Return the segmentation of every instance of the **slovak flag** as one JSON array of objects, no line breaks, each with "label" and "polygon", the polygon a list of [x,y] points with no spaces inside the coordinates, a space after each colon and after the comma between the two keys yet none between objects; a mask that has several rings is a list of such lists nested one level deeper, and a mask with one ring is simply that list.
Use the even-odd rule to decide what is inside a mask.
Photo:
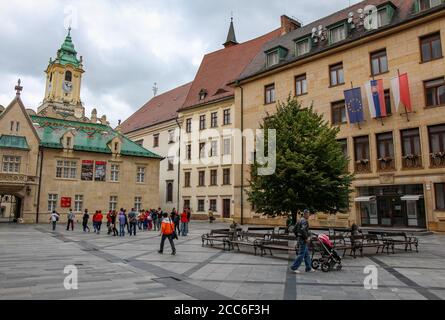
[{"label": "slovak flag", "polygon": [[399,109],[400,103],[402,103],[406,109],[407,112],[411,112],[413,111],[411,102],[408,75],[407,73],[397,76],[391,80],[392,94],[393,94],[396,111]]},{"label": "slovak flag", "polygon": [[368,102],[369,107],[372,118],[382,118],[387,116],[386,106],[384,93],[383,80],[372,80],[366,83],[365,86],[367,94]]}]

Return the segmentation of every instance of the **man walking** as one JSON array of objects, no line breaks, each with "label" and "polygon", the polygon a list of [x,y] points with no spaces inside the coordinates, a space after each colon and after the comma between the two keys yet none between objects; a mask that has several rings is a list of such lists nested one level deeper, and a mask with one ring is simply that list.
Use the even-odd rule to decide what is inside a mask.
[{"label": "man walking", "polygon": [[174,229],[174,225],[173,221],[169,218],[167,213],[164,213],[161,228],[161,242],[160,247],[159,254],[163,254],[165,240],[168,239],[172,249],[172,255],[176,255],[176,251],[173,239]]},{"label": "man walking", "polygon": [[299,268],[304,260],[306,268],[306,272],[316,272],[312,267],[312,263],[310,253],[308,247],[309,242],[310,244],[310,238],[309,223],[308,221],[310,214],[309,210],[305,209],[303,215],[303,216],[297,224],[295,232],[298,240],[299,250],[298,255],[293,265],[289,268],[295,273],[300,273]]},{"label": "man walking", "polygon": [[53,211],[50,216],[50,220],[52,224],[52,230],[55,231],[56,229],[56,225],[59,220],[60,215],[54,210]]},{"label": "man walking", "polygon": [[86,232],[87,228],[89,233],[90,231],[90,227],[89,229],[88,224],[89,218],[88,209],[85,209],[85,210],[82,220],[83,231]]},{"label": "man walking", "polygon": [[121,209],[119,213],[119,218],[118,216],[120,230],[119,231],[119,235],[120,237],[124,237],[125,235],[125,227],[127,218],[125,214],[123,209]]},{"label": "man walking", "polygon": [[137,220],[137,213],[136,213],[134,208],[132,208],[128,215],[129,225],[129,234],[131,237],[133,233],[134,236],[136,236]]},{"label": "man walking", "polygon": [[186,209],[182,212],[181,217],[181,235],[185,237],[188,233],[188,224],[187,209]]},{"label": "man walking", "polygon": [[71,231],[75,230],[74,229],[74,225],[75,215],[71,208],[68,214],[68,219],[66,231],[67,230],[68,232],[71,225]]}]

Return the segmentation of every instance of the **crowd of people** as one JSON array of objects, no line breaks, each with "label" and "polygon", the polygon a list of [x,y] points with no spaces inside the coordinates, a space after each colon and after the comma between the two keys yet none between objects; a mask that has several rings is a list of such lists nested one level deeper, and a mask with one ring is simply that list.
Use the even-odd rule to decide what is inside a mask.
[{"label": "crowd of people", "polygon": [[[107,235],[117,237],[125,237],[126,232],[130,236],[136,236],[138,231],[159,231],[162,238],[159,253],[163,254],[165,240],[169,240],[172,250],[172,254],[175,255],[176,251],[173,240],[180,236],[187,237],[189,230],[189,223],[191,219],[191,211],[187,207],[181,214],[174,208],[170,213],[164,212],[161,208],[155,209],[137,211],[133,208],[127,213],[127,209],[121,208],[118,212],[111,210],[105,216],[107,228]],[[82,224],[83,232],[90,232],[89,223],[91,218],[94,233],[100,234],[104,220],[104,216],[100,210],[96,211],[91,217],[88,209],[85,209],[82,218]],[[70,209],[67,218],[68,218],[66,230],[74,231],[74,223],[76,216],[72,209]],[[50,216],[53,232],[61,215],[54,210]]]}]

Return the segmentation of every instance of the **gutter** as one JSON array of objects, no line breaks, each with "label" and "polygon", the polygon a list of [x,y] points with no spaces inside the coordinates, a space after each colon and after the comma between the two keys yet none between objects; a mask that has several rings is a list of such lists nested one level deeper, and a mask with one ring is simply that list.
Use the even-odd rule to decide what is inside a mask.
[{"label": "gutter", "polygon": [[179,132],[179,139],[178,144],[179,142],[178,158],[179,156],[178,165],[178,169],[177,196],[177,204],[176,209],[177,207],[178,212],[180,212],[180,189],[181,165],[181,134],[182,128],[178,120],[178,117],[176,117],[175,120],[177,124],[180,131]]},{"label": "gutter", "polygon": [[41,191],[42,179],[43,163],[43,159],[44,151],[43,147],[39,147],[40,149],[40,159],[39,178],[38,190],[37,201],[36,222],[37,225],[39,223],[40,205]]},{"label": "gutter", "polygon": [[[244,138],[241,134],[241,148],[242,157],[241,170],[240,177],[241,181],[240,188],[240,200],[241,220],[241,225],[244,225],[244,193],[243,195],[244,187]],[[241,133],[244,131],[244,94],[243,87],[241,86],[239,81],[236,81],[236,86],[240,88],[241,92]]]}]

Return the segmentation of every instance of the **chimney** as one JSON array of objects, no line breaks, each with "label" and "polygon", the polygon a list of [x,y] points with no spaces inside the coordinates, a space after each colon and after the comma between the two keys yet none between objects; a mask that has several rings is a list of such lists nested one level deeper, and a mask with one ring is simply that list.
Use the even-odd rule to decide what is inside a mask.
[{"label": "chimney", "polygon": [[299,28],[301,28],[301,23],[285,15],[282,15],[281,18],[281,35],[284,35],[290,32]]}]

